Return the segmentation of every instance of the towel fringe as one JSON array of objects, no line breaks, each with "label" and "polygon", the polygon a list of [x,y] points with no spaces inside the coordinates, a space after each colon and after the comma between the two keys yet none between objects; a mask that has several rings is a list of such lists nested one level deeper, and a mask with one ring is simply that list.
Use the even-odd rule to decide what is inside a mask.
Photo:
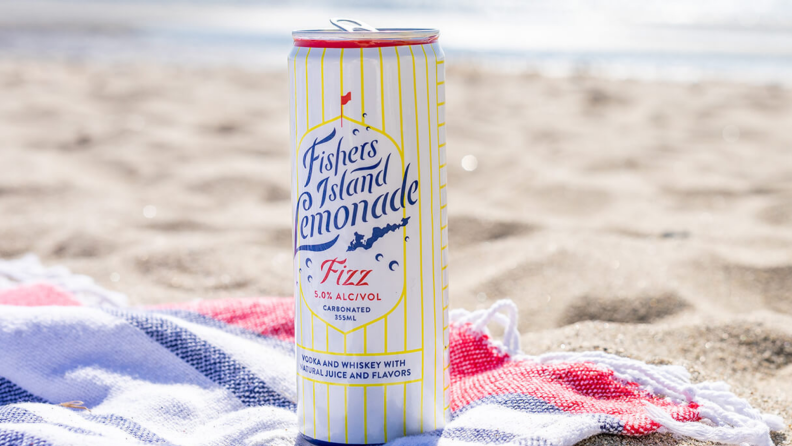
[{"label": "towel fringe", "polygon": [[503,341],[492,340],[494,346],[518,360],[528,360],[540,363],[577,362],[588,362],[611,369],[618,379],[636,383],[643,389],[681,404],[695,403],[701,418],[710,421],[714,426],[701,423],[679,422],[657,406],[647,404],[646,409],[649,418],[661,425],[668,432],[700,440],[734,444],[748,444],[758,446],[774,446],[769,432],[783,430],[785,426],[782,418],[776,415],[764,414],[750,405],[747,400],[737,397],[725,382],[704,382],[694,384],[690,382],[690,375],[684,367],[651,365],[641,361],[602,352],[561,352],[532,356],[524,355],[520,350],[520,334],[517,328],[517,306],[510,300],[498,300],[489,309],[470,312],[463,310],[452,310],[450,317],[452,322],[470,324],[473,330],[490,335],[487,325],[492,321],[504,327]]},{"label": "towel fringe", "polygon": [[674,420],[668,413],[653,405],[647,405],[646,410],[649,417],[672,433],[704,441],[711,441],[732,444],[746,443],[758,446],[773,446],[769,431],[784,429],[783,419],[775,415],[763,414],[752,406],[744,399],[737,397],[725,382],[705,382],[694,384],[690,382],[689,374],[680,372],[681,366],[655,366],[636,360],[601,352],[582,352],[580,353],[551,353],[529,358],[541,363],[568,362],[585,361],[606,367],[614,372],[615,376],[623,380],[636,383],[656,395],[664,396],[677,403],[695,403],[702,419],[709,420],[714,426],[698,423],[685,423]]},{"label": "towel fringe", "polygon": [[462,309],[455,309],[450,312],[450,319],[452,323],[470,324],[473,330],[491,336],[487,326],[490,322],[494,322],[503,327],[504,333],[502,342],[491,338],[491,341],[499,350],[512,356],[520,354],[520,334],[518,328],[518,309],[514,302],[508,299],[502,299],[494,303],[489,309],[470,312]]},{"label": "towel fringe", "polygon": [[127,305],[127,297],[123,294],[108,290],[96,284],[93,279],[87,276],[75,274],[65,267],[60,266],[47,268],[42,265],[38,257],[32,254],[28,254],[22,257],[11,260],[0,260],[0,288],[6,282],[10,282],[15,285],[22,284],[45,283],[56,287],[69,293],[85,305],[104,307],[123,307]]}]

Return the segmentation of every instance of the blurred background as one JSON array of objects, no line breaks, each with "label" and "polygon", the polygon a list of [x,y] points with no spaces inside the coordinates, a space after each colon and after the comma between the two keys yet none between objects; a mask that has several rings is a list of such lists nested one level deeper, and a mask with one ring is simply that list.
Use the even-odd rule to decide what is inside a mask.
[{"label": "blurred background", "polygon": [[786,82],[792,73],[792,3],[775,0],[684,1],[678,0],[632,2],[627,0],[491,0],[385,0],[376,2],[356,0],[309,1],[245,0],[148,1],[118,0],[90,1],[6,1],[0,2],[0,49],[8,54],[119,61],[144,59],[192,64],[226,64],[262,68],[280,68],[291,43],[290,30],[328,26],[327,17],[346,16],[362,17],[379,27],[408,26],[441,28],[444,45],[453,59],[513,70],[529,70],[551,75],[566,75],[582,71],[615,77],[686,80],[714,77],[739,80]]},{"label": "blurred background", "polygon": [[438,27],[446,54],[452,307],[483,308],[504,297],[518,302],[524,351],[603,350],[654,362],[686,365],[697,379],[726,379],[761,408],[791,418],[792,396],[792,27],[792,2],[768,0],[664,1],[595,0],[269,1],[0,0],[0,258],[12,258],[33,252],[50,265],[64,265],[128,296],[132,305],[232,296],[291,295],[290,208],[286,61],[293,29],[329,27],[329,17],[355,17],[378,27]]}]

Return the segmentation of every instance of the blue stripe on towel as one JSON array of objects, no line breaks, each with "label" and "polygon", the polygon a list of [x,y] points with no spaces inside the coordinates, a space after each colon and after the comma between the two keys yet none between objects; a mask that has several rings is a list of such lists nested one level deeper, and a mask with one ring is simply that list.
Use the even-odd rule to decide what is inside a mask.
[{"label": "blue stripe on towel", "polygon": [[43,418],[21,407],[9,406],[0,407],[0,424],[5,423],[44,423],[45,421]]},{"label": "blue stripe on towel", "polygon": [[128,322],[145,333],[154,340],[200,372],[210,380],[232,392],[246,406],[275,406],[296,411],[296,405],[272,389],[263,381],[225,353],[187,330],[165,319],[147,312],[122,311],[107,309],[108,313],[124,318]]},{"label": "blue stripe on towel", "polygon": [[51,443],[30,435],[26,433],[0,428],[0,445],[7,446],[51,446]]},{"label": "blue stripe on towel", "polygon": [[11,406],[2,406],[0,409],[0,424],[8,423],[15,424],[19,424],[23,423],[28,424],[38,423],[47,424],[60,427],[67,430],[78,434],[89,435],[99,435],[99,434],[88,430],[58,423],[50,423],[40,416],[28,410],[21,407]]},{"label": "blue stripe on towel", "polygon": [[507,443],[515,439],[516,435],[509,433],[491,429],[467,428],[457,427],[459,428],[446,428],[442,434],[442,438],[449,439],[459,440],[467,442],[474,442],[482,444],[500,444]]},{"label": "blue stripe on towel", "polygon": [[[568,413],[540,398],[534,396],[517,393],[508,393],[504,395],[493,395],[482,398],[456,410],[450,415],[454,418],[468,411],[477,407],[489,405],[495,405],[522,412],[533,413]],[[580,414],[576,416],[594,416],[600,426],[600,430],[605,434],[621,434],[624,430],[624,424],[617,418],[613,416],[602,414]],[[576,414],[568,414],[572,416]]]},{"label": "blue stripe on towel", "polygon": [[[452,413],[452,417],[456,417],[469,410],[486,405],[496,405],[518,411],[529,413],[566,413],[571,416],[576,415],[564,411],[557,407],[539,398],[533,396],[522,394],[503,394],[488,396],[473,402],[459,409]],[[619,434],[623,433],[624,425],[620,420],[613,416],[602,414],[580,414],[576,416],[594,416],[599,424],[602,433],[615,434]]]},{"label": "blue stripe on towel", "polygon": [[460,408],[453,412],[453,416],[455,417],[473,408],[484,405],[496,405],[509,408],[518,411],[532,413],[562,413],[563,411],[557,407],[539,398],[533,396],[522,394],[503,394],[501,395],[494,395],[485,397]]},{"label": "blue stripe on towel", "polygon": [[123,431],[140,441],[149,444],[170,444],[170,443],[137,423],[120,416],[112,414],[108,415],[97,415],[89,414],[84,416],[87,420],[114,427]]},{"label": "blue stripe on towel", "polygon": [[17,403],[35,402],[36,403],[45,403],[46,401],[39,397],[34,395],[22,388],[5,378],[0,377],[0,406]]},{"label": "blue stripe on towel", "polygon": [[[171,444],[147,429],[134,422],[117,415],[97,415],[86,413],[84,416],[87,420],[114,427],[119,429],[132,436],[136,439],[145,443],[152,444]],[[96,433],[83,429],[55,423],[50,423],[40,416],[22,407],[8,406],[0,407],[0,424],[7,423],[18,424],[25,423],[29,424],[34,423],[41,423],[50,424],[61,427],[73,432],[88,435],[98,435]],[[5,446],[6,444],[0,440],[0,445]]]},{"label": "blue stripe on towel", "polygon": [[270,336],[260,334],[244,328],[235,326],[189,310],[153,310],[152,313],[156,313],[163,314],[179,318],[189,322],[198,324],[213,328],[219,329],[227,333],[246,338],[263,344],[289,356],[294,357],[295,351],[293,342],[286,341]]},{"label": "blue stripe on towel", "polygon": [[614,416],[607,415],[603,414],[599,415],[591,414],[594,416],[596,416],[600,423],[600,428],[602,433],[613,434],[619,434],[623,433],[624,429],[624,424],[618,419]]}]

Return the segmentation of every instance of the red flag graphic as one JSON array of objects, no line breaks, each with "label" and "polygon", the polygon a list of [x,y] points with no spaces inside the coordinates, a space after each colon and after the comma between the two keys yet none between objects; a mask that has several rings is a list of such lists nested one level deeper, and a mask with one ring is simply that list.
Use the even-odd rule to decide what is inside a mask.
[{"label": "red flag graphic", "polygon": [[341,96],[341,108],[342,106],[341,113],[341,125],[343,128],[343,106],[348,103],[351,99],[351,90],[344,95]]}]

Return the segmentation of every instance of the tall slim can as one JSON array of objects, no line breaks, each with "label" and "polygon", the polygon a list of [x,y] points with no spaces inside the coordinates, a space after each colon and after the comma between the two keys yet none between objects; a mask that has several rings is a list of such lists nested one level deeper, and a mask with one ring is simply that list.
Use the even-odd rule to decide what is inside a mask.
[{"label": "tall slim can", "polygon": [[372,444],[442,428],[449,419],[448,244],[444,53],[437,42],[439,31],[431,29],[376,29],[343,19],[333,21],[340,29],[294,31],[294,47],[288,58],[292,164],[292,199],[296,349],[299,431],[312,443]]}]

